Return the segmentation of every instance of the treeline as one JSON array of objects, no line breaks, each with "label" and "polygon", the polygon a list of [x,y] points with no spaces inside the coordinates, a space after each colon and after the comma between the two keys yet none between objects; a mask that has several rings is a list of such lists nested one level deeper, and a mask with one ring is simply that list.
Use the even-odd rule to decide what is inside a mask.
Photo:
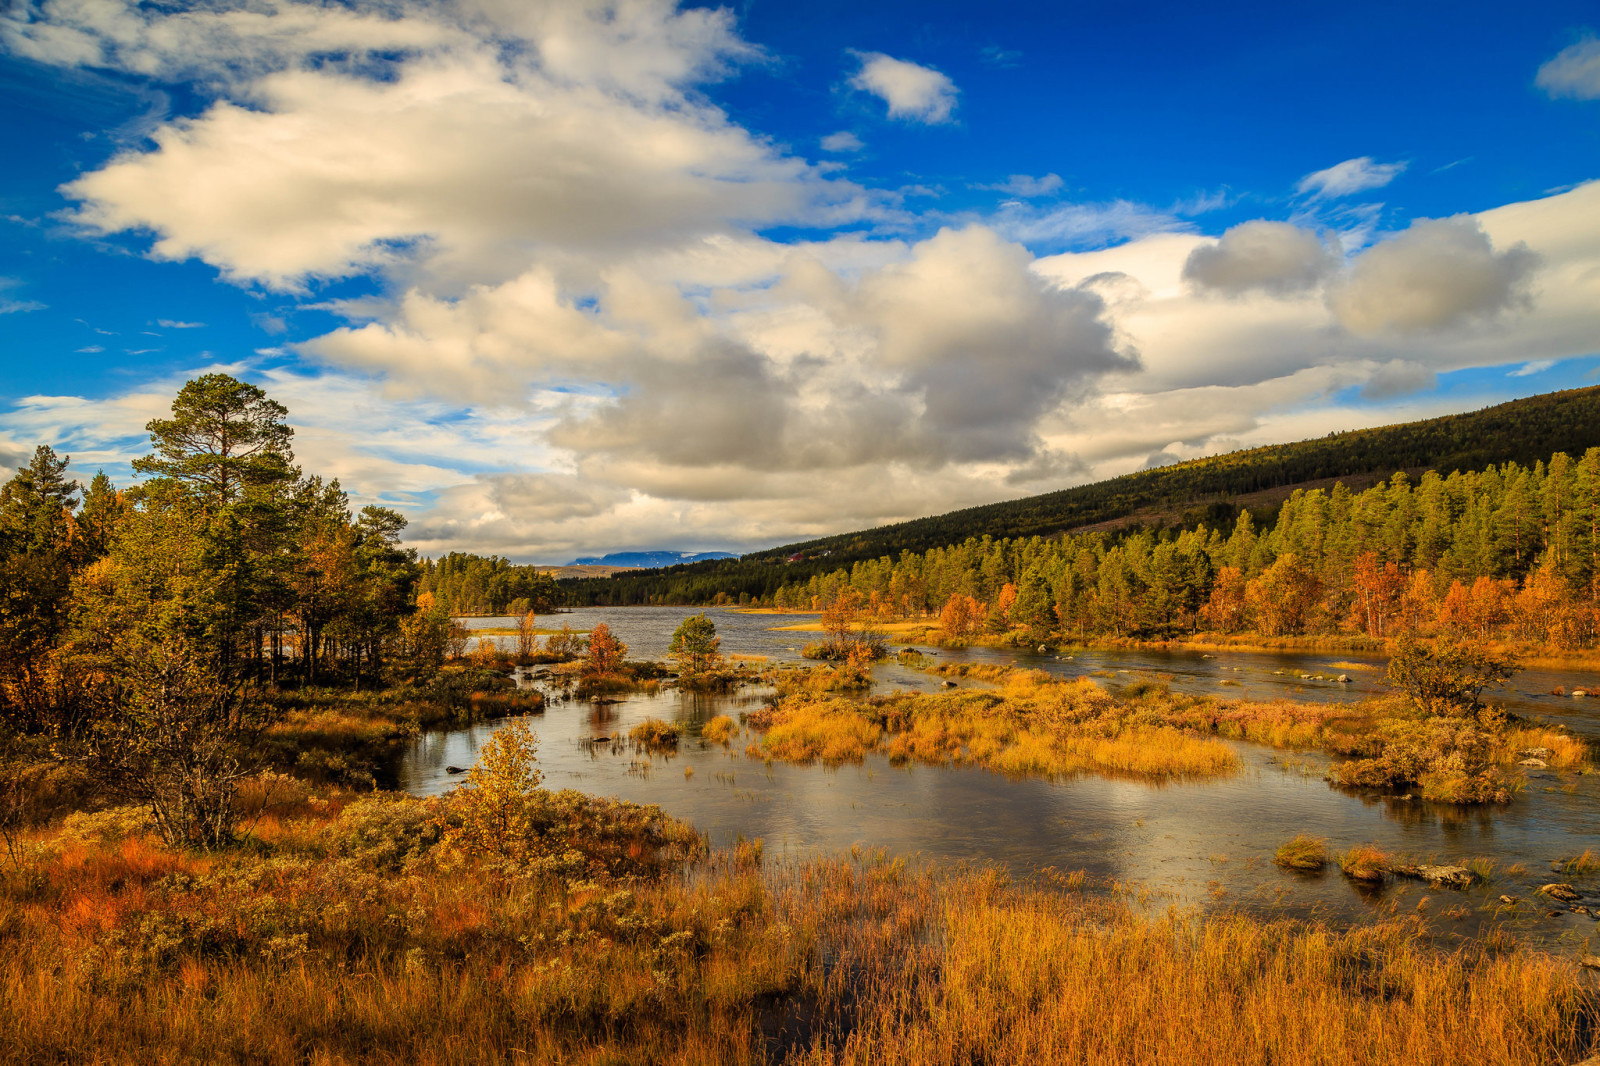
[{"label": "treeline", "polygon": [[188,712],[237,723],[248,707],[243,688],[288,683],[359,682],[435,670],[447,652],[451,624],[443,612],[416,613],[416,589],[424,569],[397,541],[406,521],[392,510],[370,506],[353,515],[339,483],[304,475],[294,464],[286,410],[254,386],[214,373],[187,383],[172,404],[172,417],[149,423],[153,453],[133,462],[142,482],[119,493],[102,473],[85,490],[64,475],[69,461],[44,445],[0,492],[0,733],[87,738],[133,745],[141,724],[166,721],[174,737]]},{"label": "treeline", "polygon": [[453,552],[437,560],[423,560],[418,588],[421,594],[430,598],[425,603],[435,605],[454,615],[524,615],[531,611],[540,614],[549,613],[562,603],[564,598],[554,579],[533,566],[516,565],[502,557]]},{"label": "treeline", "polygon": [[1399,425],[1333,434],[1321,439],[1253,449],[1163,467],[1030,498],[987,505],[878,528],[779,547],[731,561],[702,563],[604,579],[578,579],[561,582],[574,604],[700,603],[768,599],[781,587],[861,561],[958,544],[972,538],[1025,539],[1134,516],[1145,524],[1184,528],[1233,520],[1236,497],[1325,479],[1375,474],[1385,477],[1397,470],[1474,470],[1509,462],[1530,465],[1559,451],[1576,455],[1600,444],[1600,390],[1599,386],[1521,399],[1478,411]]},{"label": "treeline", "polygon": [[1230,530],[1207,527],[1119,536],[1095,533],[1056,538],[970,539],[959,545],[863,562],[780,588],[769,602],[783,608],[820,609],[851,589],[869,613],[896,619],[938,613],[954,635],[1015,632],[1026,639],[1083,639],[1099,635],[1163,638],[1205,631],[1251,631],[1270,636],[1343,633],[1385,638],[1405,633],[1507,639],[1556,648],[1592,647],[1600,634],[1600,447],[1575,461],[1563,452],[1530,467],[1511,463],[1471,473],[1404,475],[1357,494],[1342,486],[1293,493],[1269,527],[1259,529],[1246,511]]}]

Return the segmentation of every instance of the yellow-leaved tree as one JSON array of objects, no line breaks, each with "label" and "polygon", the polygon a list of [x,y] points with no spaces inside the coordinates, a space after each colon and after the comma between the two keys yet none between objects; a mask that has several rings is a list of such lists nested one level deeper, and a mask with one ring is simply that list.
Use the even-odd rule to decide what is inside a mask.
[{"label": "yellow-leaved tree", "polygon": [[460,812],[461,822],[447,833],[446,842],[468,856],[521,861],[528,859],[533,847],[529,802],[542,782],[542,773],[536,766],[537,735],[526,723],[517,722],[498,730],[484,745],[465,782],[452,797],[452,805]]}]

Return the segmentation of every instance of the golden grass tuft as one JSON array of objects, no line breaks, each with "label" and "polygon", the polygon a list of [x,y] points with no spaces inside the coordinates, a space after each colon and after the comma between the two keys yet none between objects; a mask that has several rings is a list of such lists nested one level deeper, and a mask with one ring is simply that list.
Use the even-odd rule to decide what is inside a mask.
[{"label": "golden grass tuft", "polygon": [[727,746],[736,738],[739,732],[739,725],[732,717],[725,715],[718,715],[706,722],[702,729],[701,735],[706,741]]},{"label": "golden grass tuft", "polygon": [[1288,869],[1308,871],[1320,871],[1326,864],[1328,859],[1325,841],[1305,834],[1300,834],[1291,840],[1279,846],[1274,855],[1274,862],[1279,866]]},{"label": "golden grass tuft", "polygon": [[1338,854],[1337,860],[1341,869],[1346,876],[1354,880],[1368,882],[1382,881],[1394,867],[1391,858],[1387,853],[1373,845],[1362,845]]},{"label": "golden grass tuft", "polygon": [[683,729],[680,725],[650,716],[629,730],[629,739],[636,745],[647,750],[659,751],[676,749]]}]

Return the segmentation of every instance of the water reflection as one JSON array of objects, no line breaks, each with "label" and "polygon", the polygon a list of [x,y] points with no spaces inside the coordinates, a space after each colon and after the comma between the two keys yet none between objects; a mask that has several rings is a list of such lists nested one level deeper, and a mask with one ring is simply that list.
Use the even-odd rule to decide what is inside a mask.
[{"label": "water reflection", "polygon": [[[1241,774],[1222,780],[1176,782],[1161,786],[1087,776],[1063,783],[1010,779],[975,768],[894,767],[881,757],[835,769],[762,763],[745,757],[746,732],[726,748],[701,739],[709,718],[753,710],[764,701],[761,691],[720,694],[667,690],[614,703],[555,698],[534,721],[546,785],[654,804],[696,825],[717,846],[759,836],[771,854],[833,854],[857,845],[919,855],[932,862],[991,861],[1020,873],[1051,866],[1150,887],[1157,903],[1264,906],[1354,919],[1412,906],[1426,894],[1438,908],[1465,901],[1475,916],[1454,927],[1466,932],[1496,908],[1500,893],[1526,900],[1546,878],[1551,860],[1595,846],[1595,812],[1600,810],[1600,778],[1537,772],[1513,805],[1498,809],[1439,806],[1415,798],[1346,792],[1323,780],[1328,760],[1320,753],[1284,754],[1240,743]],[[1071,657],[974,649],[951,657],[1021,663],[1068,675],[1119,668],[1125,680],[1154,673],[1181,690],[1330,699],[1354,699],[1376,689],[1375,669],[1362,672],[1362,683],[1310,682],[1297,673],[1328,673],[1339,657],[1236,655],[1226,661],[1176,652],[1079,652]],[[1326,838],[1332,852],[1364,844],[1425,861],[1494,860],[1499,879],[1463,894],[1404,882],[1359,889],[1336,871],[1322,876],[1288,875],[1271,862],[1275,847],[1301,831]],[[422,737],[398,769],[400,786],[419,795],[440,793],[458,782],[444,767],[469,766],[496,723]],[[660,656],[686,610],[675,608],[575,612],[574,627],[606,621],[640,658]],[[795,661],[806,634],[770,632],[786,618],[712,611],[726,651]],[[667,718],[683,726],[683,742],[674,754],[650,756],[617,739],[646,717]],[[1597,933],[1595,921],[1566,913],[1546,920],[1543,908],[1522,907],[1530,937]],[[926,674],[883,663],[876,673],[880,687],[935,687]],[[1218,688],[1222,678],[1244,683]]]}]

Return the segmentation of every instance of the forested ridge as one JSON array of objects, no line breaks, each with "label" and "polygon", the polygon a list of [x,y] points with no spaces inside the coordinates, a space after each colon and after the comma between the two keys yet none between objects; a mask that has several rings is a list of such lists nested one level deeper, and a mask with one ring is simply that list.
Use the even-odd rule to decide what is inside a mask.
[{"label": "forested ridge", "polygon": [[1385,427],[1333,434],[1319,439],[1251,449],[1138,472],[1084,486],[766,550],[735,560],[700,563],[602,579],[571,579],[560,583],[572,604],[770,602],[779,590],[858,562],[960,544],[972,538],[1023,540],[1131,517],[1134,524],[1183,528],[1231,522],[1239,509],[1233,501],[1239,496],[1329,479],[1391,474],[1400,470],[1472,471],[1510,462],[1530,466],[1559,452],[1577,456],[1600,444],[1600,388],[1596,386],[1516,400],[1477,411]]}]

